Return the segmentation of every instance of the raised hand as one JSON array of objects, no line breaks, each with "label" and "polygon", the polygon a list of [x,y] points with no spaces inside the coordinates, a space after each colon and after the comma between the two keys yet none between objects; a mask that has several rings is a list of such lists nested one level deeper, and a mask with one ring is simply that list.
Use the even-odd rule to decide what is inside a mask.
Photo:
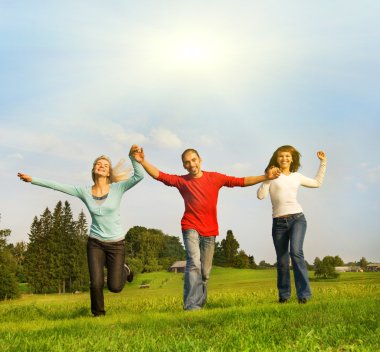
[{"label": "raised hand", "polygon": [[20,179],[21,180],[25,182],[30,182],[32,181],[32,177],[26,174],[22,173],[18,173],[17,175]]},{"label": "raised hand", "polygon": [[322,151],[318,151],[317,153],[317,157],[321,160],[326,160],[327,158],[324,152]]},{"label": "raised hand", "polygon": [[[137,147],[133,149],[132,155],[136,161],[140,163],[144,161],[145,157],[144,151],[142,147],[135,146]],[[132,151],[132,148],[131,149]]]}]

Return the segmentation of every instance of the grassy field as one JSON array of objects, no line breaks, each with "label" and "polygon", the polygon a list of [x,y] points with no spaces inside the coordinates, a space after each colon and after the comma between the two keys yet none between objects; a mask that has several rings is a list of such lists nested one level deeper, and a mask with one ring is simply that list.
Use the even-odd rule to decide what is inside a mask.
[{"label": "grassy field", "polygon": [[[107,316],[93,319],[89,310],[89,293],[58,295],[25,295],[19,300],[0,303],[0,351],[7,351],[221,351],[380,351],[379,317],[380,313],[380,273],[343,273],[338,280],[312,281],[313,298],[307,305],[299,305],[295,297],[286,305],[277,304],[276,275],[275,270],[245,270],[213,268],[209,288],[209,300],[206,308],[200,311],[186,312],[182,311],[182,275],[163,272],[140,275],[119,294],[105,293]],[[151,288],[139,289],[139,284],[148,280]]]}]

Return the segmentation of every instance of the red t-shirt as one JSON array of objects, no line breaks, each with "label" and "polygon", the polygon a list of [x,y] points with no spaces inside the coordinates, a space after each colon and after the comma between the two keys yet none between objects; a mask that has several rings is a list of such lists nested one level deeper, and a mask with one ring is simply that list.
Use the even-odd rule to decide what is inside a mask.
[{"label": "red t-shirt", "polygon": [[217,218],[217,204],[219,189],[224,186],[231,187],[239,186],[244,187],[244,178],[240,178],[229,176],[214,172],[209,172],[203,171],[203,175],[199,178],[195,178],[190,175],[179,176],[166,174],[160,171],[157,179],[168,186],[176,187],[184,199],[185,207],[185,211],[181,221],[182,230],[195,229],[201,236],[215,236],[219,234]]}]

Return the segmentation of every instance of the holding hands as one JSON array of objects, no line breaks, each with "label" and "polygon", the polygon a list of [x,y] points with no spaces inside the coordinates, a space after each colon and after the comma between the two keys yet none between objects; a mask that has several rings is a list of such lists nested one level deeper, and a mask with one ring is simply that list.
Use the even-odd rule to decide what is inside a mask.
[{"label": "holding hands", "polygon": [[143,148],[136,145],[133,145],[131,149],[131,154],[137,162],[141,163],[145,160],[145,156]]},{"label": "holding hands", "polygon": [[265,172],[265,174],[268,180],[272,180],[277,178],[281,175],[281,171],[278,167],[272,166]]}]

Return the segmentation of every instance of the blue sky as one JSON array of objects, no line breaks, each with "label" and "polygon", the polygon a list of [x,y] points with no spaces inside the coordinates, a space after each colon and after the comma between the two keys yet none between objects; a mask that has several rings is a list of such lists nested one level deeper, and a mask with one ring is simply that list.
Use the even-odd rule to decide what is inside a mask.
[{"label": "blue sky", "polygon": [[[261,174],[274,150],[281,145],[290,144],[301,150],[302,174],[313,177],[318,169],[317,151],[323,149],[328,157],[328,169],[322,189],[300,189],[299,200],[309,221],[304,247],[305,257],[311,263],[316,256],[340,255],[344,261],[358,260],[363,256],[372,261],[380,261],[378,219],[380,212],[379,104],[380,46],[380,3],[375,1],[207,1],[50,1],[0,1],[0,172],[2,177],[1,228],[12,229],[11,242],[27,240],[31,221],[48,207],[52,209],[59,200],[69,200],[75,215],[84,207],[80,201],[60,193],[19,182],[16,176],[18,171],[70,184],[90,184],[92,162],[99,154],[107,154],[116,162],[127,155],[132,143],[144,146],[147,159],[165,172],[184,174],[179,155],[187,146],[196,148],[203,159],[203,169],[238,176]],[[222,189],[219,198],[220,241],[231,228],[242,248],[258,261],[275,262],[275,255],[271,238],[271,207],[269,199],[260,202],[256,197],[257,185],[249,188]],[[180,221],[183,211],[183,202],[177,191],[147,177],[126,195],[121,209],[123,225],[126,230],[135,225],[158,228],[171,235],[181,236]]]}]

